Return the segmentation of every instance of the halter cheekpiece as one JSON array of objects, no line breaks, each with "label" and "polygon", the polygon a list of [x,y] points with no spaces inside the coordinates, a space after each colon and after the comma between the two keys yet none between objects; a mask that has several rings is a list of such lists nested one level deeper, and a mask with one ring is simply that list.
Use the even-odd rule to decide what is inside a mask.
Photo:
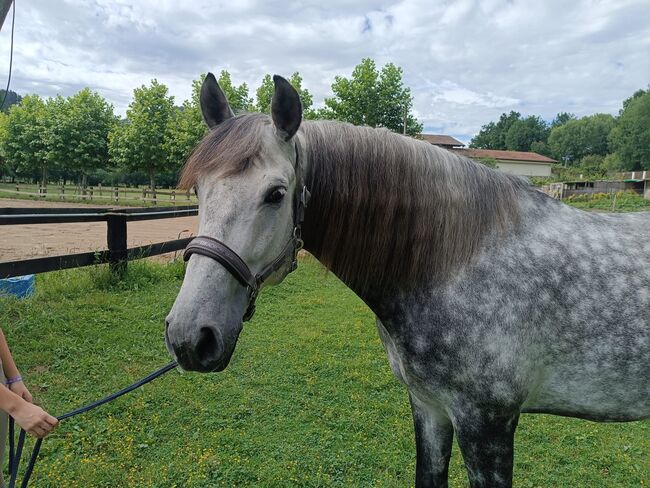
[{"label": "halter cheekpiece", "polygon": [[293,202],[293,228],[291,236],[279,256],[258,273],[254,275],[243,259],[234,251],[224,243],[214,238],[207,236],[198,236],[191,241],[186,248],[183,255],[184,260],[188,261],[192,254],[199,254],[213,259],[218,262],[248,290],[248,306],[242,320],[247,321],[251,319],[255,312],[255,302],[261,287],[266,279],[281,268],[290,259],[290,273],[297,268],[297,256],[299,251],[303,246],[301,231],[305,211],[310,197],[310,193],[304,183],[301,158],[302,150],[297,140],[294,144],[296,160],[294,169],[296,180]]}]

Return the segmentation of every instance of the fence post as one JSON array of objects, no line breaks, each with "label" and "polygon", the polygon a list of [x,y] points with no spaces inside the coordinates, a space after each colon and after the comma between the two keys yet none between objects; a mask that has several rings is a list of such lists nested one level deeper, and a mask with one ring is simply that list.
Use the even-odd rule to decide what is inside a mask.
[{"label": "fence post", "polygon": [[109,253],[109,265],[110,271],[118,275],[123,275],[127,268],[127,223],[125,214],[113,214],[107,216],[107,241]]}]

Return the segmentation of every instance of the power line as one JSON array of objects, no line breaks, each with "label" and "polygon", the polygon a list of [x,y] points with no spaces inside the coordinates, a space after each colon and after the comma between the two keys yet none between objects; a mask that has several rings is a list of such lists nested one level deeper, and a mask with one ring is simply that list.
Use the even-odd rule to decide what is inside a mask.
[{"label": "power line", "polygon": [[0,111],[3,108],[8,95],[10,84],[12,72],[13,57],[14,45],[14,34],[15,22],[16,4],[16,0],[13,1],[13,2],[11,35],[10,56],[9,70],[7,83],[4,96],[2,102],[0,105]]}]

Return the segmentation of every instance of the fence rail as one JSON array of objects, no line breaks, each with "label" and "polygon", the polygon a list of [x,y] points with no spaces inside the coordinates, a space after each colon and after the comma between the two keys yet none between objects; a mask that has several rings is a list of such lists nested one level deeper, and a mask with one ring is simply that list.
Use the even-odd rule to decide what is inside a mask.
[{"label": "fence rail", "polygon": [[127,248],[127,222],[192,216],[198,214],[198,206],[187,206],[150,209],[95,209],[61,208],[38,209],[30,208],[0,208],[0,225],[44,224],[86,222],[107,222],[107,249],[98,251],[28,259],[17,261],[0,262],[0,279],[72,268],[108,263],[113,272],[124,272],[127,261],[182,250],[193,238],[178,239],[132,248]]},{"label": "fence rail", "polygon": [[138,201],[158,203],[168,203],[174,205],[178,202],[190,203],[196,200],[190,191],[174,190],[163,190],[144,188],[137,188],[94,186],[82,187],[78,186],[68,187],[64,185],[52,185],[44,187],[31,185],[23,186],[17,184],[10,187],[0,186],[0,193],[6,193],[32,196],[44,199],[48,197],[63,201],[67,199],[84,200],[105,200],[117,203],[121,201]]}]

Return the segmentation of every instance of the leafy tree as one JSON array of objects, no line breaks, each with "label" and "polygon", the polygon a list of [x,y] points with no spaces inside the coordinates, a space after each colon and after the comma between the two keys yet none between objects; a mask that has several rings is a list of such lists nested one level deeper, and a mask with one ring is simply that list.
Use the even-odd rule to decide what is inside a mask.
[{"label": "leafy tree", "polygon": [[3,133],[0,143],[1,147],[0,151],[18,175],[32,175],[36,173],[40,175],[40,181],[43,186],[47,185],[48,170],[51,166],[48,156],[48,140],[51,123],[46,103],[37,95],[29,95],[24,97],[19,105],[13,105],[8,112],[8,118],[3,121]]},{"label": "leafy tree", "polygon": [[189,100],[186,100],[181,108],[175,108],[167,129],[167,137],[164,144],[170,168],[178,169],[187,159],[196,145],[199,143],[207,131],[207,127],[203,121],[200,105],[200,93],[201,87],[206,75],[202,74],[199,79],[192,81],[192,94]]},{"label": "leafy tree", "polygon": [[4,112],[0,111],[0,175],[14,175],[12,168],[10,166],[5,154],[4,149],[7,140],[8,134],[8,130],[9,116]]},{"label": "leafy tree", "polygon": [[507,148],[506,141],[506,136],[508,131],[513,124],[521,119],[521,114],[512,110],[509,114],[502,113],[498,122],[491,122],[483,126],[477,135],[473,137],[468,146],[474,148],[489,149],[504,150]]},{"label": "leafy tree", "polygon": [[650,88],[646,90],[639,90],[631,97],[624,101],[617,125],[610,135],[610,146],[615,152],[622,169],[630,171],[650,169]]},{"label": "leafy tree", "polygon": [[556,116],[551,123],[551,128],[557,127],[563,125],[571,120],[576,120],[576,116],[574,114],[566,112],[559,112]]},{"label": "leafy tree", "polygon": [[[264,76],[260,85],[256,91],[256,101],[254,109],[261,113],[270,114],[271,104],[274,91],[274,84],[271,75],[268,74]],[[295,88],[299,95],[302,104],[303,112],[303,118],[307,119],[311,119],[315,118],[315,111],[312,110],[313,98],[311,94],[307,89],[302,87],[302,78],[298,72],[294,72],[288,80],[291,85]]]},{"label": "leafy tree", "polygon": [[585,156],[594,154],[605,156],[608,152],[608,137],[614,126],[614,117],[608,114],[596,114],[578,119],[570,120],[564,124],[553,128],[548,139],[548,144],[555,158],[563,161],[567,164],[574,164]]},{"label": "leafy tree", "polygon": [[[226,70],[222,70],[217,81],[225,94],[230,106],[235,113],[250,110],[253,104],[252,100],[249,96],[249,91],[246,82],[238,86],[233,84],[230,73]],[[205,75],[202,75],[201,80],[205,79]]]},{"label": "leafy tree", "polygon": [[530,151],[533,152],[549,157],[552,157],[552,154],[547,142],[543,141],[536,141],[530,144]]},{"label": "leafy tree", "polygon": [[318,115],[325,118],[331,118],[345,121],[358,125],[367,125],[373,127],[385,127],[399,133],[404,131],[404,121],[406,117],[406,133],[410,135],[419,134],[422,130],[422,126],[411,112],[412,108],[412,98],[410,89],[403,84],[401,69],[390,62],[378,72],[374,60],[365,57],[354,69],[350,79],[338,75],[332,85],[334,97],[325,99],[325,108],[319,111]]},{"label": "leafy tree", "polygon": [[539,117],[535,116],[530,116],[525,118],[516,120],[512,123],[506,133],[505,140],[506,149],[516,151],[530,151],[532,143],[539,142],[545,142],[548,137],[549,130],[546,122]]},{"label": "leafy tree", "polygon": [[[22,99],[22,97],[15,92],[11,90],[8,91],[8,94],[4,89],[0,89],[0,101],[4,100],[4,104],[0,107],[0,111],[7,111],[11,105],[19,104]],[[5,97],[5,93],[7,93],[6,100]]]},{"label": "leafy tree", "polygon": [[49,101],[50,112],[52,120],[51,129],[48,136],[48,159],[55,165],[61,168],[77,171],[82,177],[82,185],[86,186],[88,173],[96,169],[106,168],[109,162],[108,155],[108,134],[118,120],[113,112],[113,107],[102,97],[97,93],[86,88],[66,100],[59,96]]},{"label": "leafy tree", "polygon": [[605,176],[606,172],[604,165],[605,156],[597,154],[592,154],[585,156],[580,160],[577,167],[585,172],[588,176],[597,177]]},{"label": "leafy tree", "polygon": [[134,90],[134,96],[127,112],[127,121],[117,125],[109,134],[109,153],[112,161],[123,168],[134,171],[141,170],[147,171],[149,176],[150,188],[154,189],[156,181],[156,172],[169,170],[169,159],[165,144],[168,133],[168,127],[174,111],[173,96],[168,96],[168,88],[153,78],[149,87],[144,85]]}]

